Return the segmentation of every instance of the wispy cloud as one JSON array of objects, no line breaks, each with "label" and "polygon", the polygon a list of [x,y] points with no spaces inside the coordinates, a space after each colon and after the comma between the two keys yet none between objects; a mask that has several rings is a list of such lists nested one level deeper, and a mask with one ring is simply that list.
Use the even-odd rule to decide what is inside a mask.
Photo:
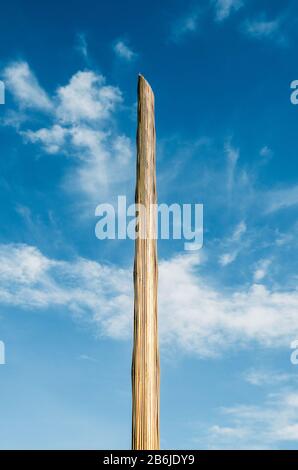
[{"label": "wispy cloud", "polygon": [[186,35],[192,34],[196,32],[199,26],[199,21],[201,14],[199,7],[195,7],[189,11],[176,20],[172,24],[170,38],[173,42],[180,42]]},{"label": "wispy cloud", "polygon": [[52,154],[58,153],[63,148],[68,131],[64,128],[57,124],[50,128],[42,128],[36,131],[29,130],[25,131],[20,131],[20,134],[28,141],[35,143],[42,143],[44,149],[47,153]]},{"label": "wispy cloud", "polygon": [[[296,290],[281,291],[271,290],[262,285],[255,285],[233,292],[226,291],[221,286],[215,287],[200,272],[200,262],[197,255],[181,255],[160,262],[160,287],[159,291],[160,333],[162,346],[177,349],[183,352],[204,357],[218,356],[228,349],[240,348],[258,343],[264,347],[286,347],[298,332],[297,310],[298,306],[298,295]],[[74,317],[92,324],[98,332],[112,338],[127,338],[131,334],[133,305],[132,290],[132,274],[130,269],[125,269],[80,258],[69,261],[60,261],[45,257],[37,248],[26,245],[9,245],[0,245],[0,303],[31,309],[60,308],[71,313]]]},{"label": "wispy cloud", "polygon": [[122,59],[126,60],[126,61],[130,62],[135,59],[136,59],[137,55],[129,46],[124,40],[119,40],[117,41],[116,41],[113,47],[115,54]]},{"label": "wispy cloud", "polygon": [[214,3],[215,13],[216,17],[215,15],[216,20],[220,22],[226,19],[230,16],[233,11],[235,12],[239,10],[244,4],[245,3],[241,0],[212,0],[213,5]]},{"label": "wispy cloud", "polygon": [[76,37],[76,49],[81,56],[88,62],[89,58],[88,47],[86,36],[84,33],[78,33]]},{"label": "wispy cloud", "polygon": [[265,201],[266,212],[273,212],[279,210],[288,208],[294,206],[298,205],[298,185],[293,185],[295,186],[288,187],[281,189],[273,189],[267,192],[266,196]]},{"label": "wispy cloud", "polygon": [[260,387],[263,386],[268,386],[284,384],[298,379],[297,374],[290,374],[279,371],[273,370],[268,370],[250,369],[244,373],[244,377],[245,381],[252,385]]},{"label": "wispy cloud", "polygon": [[222,266],[226,266],[230,264],[235,261],[241,249],[244,245],[241,242],[242,238],[245,233],[247,229],[246,223],[242,220],[236,227],[231,237],[229,237],[222,243],[222,247],[226,252],[220,255],[219,260],[219,264]]},{"label": "wispy cloud", "polygon": [[287,442],[298,443],[298,422],[297,418],[298,406],[298,396],[296,392],[284,391],[274,395],[269,395],[261,405],[242,404],[224,408],[221,409],[222,420],[226,423],[223,425],[216,424],[210,427],[207,441],[212,448],[225,449],[277,449]]},{"label": "wispy cloud", "polygon": [[91,71],[79,71],[73,76],[68,84],[58,88],[57,92],[58,102],[56,113],[59,119],[66,123],[78,123],[84,121],[89,121],[108,119],[118,103],[122,101],[121,91],[116,87],[105,84],[105,79],[102,75],[98,75]]},{"label": "wispy cloud", "polygon": [[93,363],[97,363],[98,361],[94,358],[86,354],[82,354],[77,358],[80,360],[81,360]]},{"label": "wispy cloud", "polygon": [[240,241],[242,237],[245,233],[247,229],[246,223],[243,221],[241,221],[236,227],[232,235],[231,240],[232,241],[236,242]]},{"label": "wispy cloud", "polygon": [[[5,74],[12,77],[11,92],[21,106],[35,107],[39,106],[44,112],[50,109],[51,113],[47,117],[47,125],[36,130],[36,121],[32,130],[27,122],[22,126],[22,120],[18,128],[21,136],[28,142],[41,146],[44,152],[51,154],[60,154],[75,157],[77,161],[76,165],[66,177],[64,187],[84,191],[89,197],[94,198],[112,191],[116,184],[125,179],[125,175],[131,176],[133,172],[127,171],[131,160],[132,146],[129,138],[117,131],[114,117],[116,110],[123,101],[121,92],[118,87],[106,84],[106,78],[92,71],[79,71],[73,75],[68,84],[58,87],[51,99],[39,85],[28,64],[22,63],[17,66],[13,64],[6,68]],[[15,80],[14,74],[15,68],[25,70],[26,74],[21,74],[22,80]]]},{"label": "wispy cloud", "polygon": [[220,254],[219,260],[219,264],[222,266],[226,266],[232,263],[236,259],[238,254],[237,251],[232,251],[234,252],[225,253],[221,255]]},{"label": "wispy cloud", "polygon": [[247,19],[242,25],[242,31],[247,35],[255,39],[270,39],[275,41],[280,44],[285,44],[285,38],[281,30],[281,18],[277,18],[273,20],[269,20],[265,15],[259,17],[254,19]]},{"label": "wispy cloud", "polygon": [[270,259],[263,259],[258,262],[254,273],[254,280],[255,282],[259,282],[265,278],[268,273],[269,268],[272,262],[272,260]]},{"label": "wispy cloud", "polygon": [[[193,7],[183,14],[172,23],[170,37],[171,41],[178,43],[188,36],[198,31],[200,26],[200,20],[205,18],[207,14],[207,9],[203,7],[199,7],[197,2]],[[244,0],[209,0],[214,10],[215,18],[215,22],[222,22],[228,18],[232,13],[238,11],[244,4]]]},{"label": "wispy cloud", "polygon": [[231,142],[227,142],[225,146],[225,151],[227,159],[227,187],[229,192],[233,191],[234,182],[234,178],[236,170],[237,163],[239,159],[240,154],[238,149],[232,146]]},{"label": "wispy cloud", "polygon": [[25,108],[33,108],[45,111],[51,111],[53,107],[52,103],[44,89],[40,86],[38,81],[26,62],[20,61],[18,62],[13,62],[4,69],[3,76],[5,84],[15,98],[19,106]]},{"label": "wispy cloud", "polygon": [[265,146],[261,148],[260,152],[260,156],[266,160],[267,161],[272,158],[273,154],[273,152],[271,148],[267,146]]},{"label": "wispy cloud", "polygon": [[[228,293],[220,287],[216,288],[201,275],[195,272],[196,260],[188,257],[182,257],[163,262],[161,268],[161,292],[166,293],[160,300],[163,317],[163,323],[167,317],[166,323],[167,327],[164,331],[167,340],[171,339],[186,349],[202,355],[209,355],[216,354],[222,348],[244,345],[255,341],[266,347],[277,347],[283,344],[287,347],[290,339],[297,331],[298,325],[296,321],[294,305],[298,302],[297,291],[282,292],[271,290],[263,285],[254,284],[247,288]],[[168,291],[170,284],[180,287],[172,291]],[[165,267],[169,274],[162,276]]]},{"label": "wispy cloud", "polygon": [[132,309],[130,290],[131,279],[125,270],[115,267],[104,265],[81,258],[69,262],[50,259],[44,256],[37,248],[26,245],[0,245],[0,303],[38,310],[51,307],[67,309],[75,318],[91,323],[96,327],[99,334],[103,334],[115,338],[123,338],[129,334],[129,313]]}]

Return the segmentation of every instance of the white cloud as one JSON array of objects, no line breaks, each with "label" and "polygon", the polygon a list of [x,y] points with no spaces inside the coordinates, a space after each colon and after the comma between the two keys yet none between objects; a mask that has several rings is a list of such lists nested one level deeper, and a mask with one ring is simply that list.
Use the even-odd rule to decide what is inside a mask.
[{"label": "white cloud", "polygon": [[219,258],[219,264],[223,266],[226,266],[232,263],[237,258],[238,252],[236,251],[228,253],[226,253],[222,254]]},{"label": "white cloud", "polygon": [[117,86],[106,85],[105,77],[92,71],[79,71],[72,76],[68,84],[57,89],[55,96],[50,99],[45,91],[40,86],[29,66],[26,62],[17,62],[9,65],[5,68],[3,73],[8,87],[13,95],[20,105],[34,108],[38,108],[44,111],[53,110],[54,114],[53,118],[64,124],[79,124],[82,122],[91,122],[109,120],[116,108],[122,101],[122,94]]},{"label": "white cloud", "polygon": [[293,185],[295,186],[288,187],[281,189],[276,189],[268,191],[266,195],[265,200],[266,212],[270,213],[279,210],[288,208],[294,206],[298,205],[298,185]]},{"label": "white cloud", "polygon": [[231,236],[226,239],[222,244],[225,250],[230,250],[224,253],[219,256],[219,264],[222,266],[226,266],[230,264],[236,260],[240,251],[243,247],[243,243],[240,244],[240,242],[247,229],[246,223],[242,220],[235,228]]},{"label": "white cloud", "polygon": [[234,185],[234,180],[236,169],[237,163],[239,159],[240,154],[239,149],[236,148],[232,146],[230,142],[227,142],[225,146],[225,152],[227,160],[227,188],[230,193],[233,189]]},{"label": "white cloud", "polygon": [[181,17],[172,24],[171,35],[170,39],[175,42],[178,42],[182,40],[184,36],[189,35],[187,34],[192,34],[197,31],[200,15],[200,11],[198,8],[194,8],[189,12]]},{"label": "white cloud", "polygon": [[210,427],[207,442],[218,449],[278,449],[286,442],[298,443],[298,422],[297,418],[298,400],[298,394],[293,392],[286,391],[273,395],[269,395],[262,405],[237,405],[221,409],[222,417],[225,423],[223,426],[216,424]]},{"label": "white cloud", "polygon": [[79,129],[76,133],[72,135],[72,144],[75,146],[77,154],[84,158],[84,161],[77,167],[70,171],[65,181],[65,187],[71,190],[77,189],[82,190],[91,198],[98,202],[99,196],[108,198],[113,194],[119,193],[119,184],[125,183],[128,179],[133,177],[132,162],[132,157],[133,151],[130,139],[123,135],[106,136],[89,129]]},{"label": "white cloud", "polygon": [[213,425],[210,429],[209,431],[212,436],[217,440],[219,438],[227,438],[232,439],[236,438],[237,439],[245,437],[247,433],[245,429],[236,428],[224,426],[217,425]]},{"label": "white cloud", "polygon": [[[26,142],[30,142],[41,146],[45,153],[65,155],[76,158],[76,163],[65,176],[63,186],[69,190],[85,192],[89,198],[98,200],[100,196],[109,197],[111,192],[115,190],[117,185],[133,178],[134,172],[129,166],[131,164],[132,146],[130,139],[117,131],[115,120],[115,113],[118,107],[122,102],[122,94],[118,87],[106,84],[106,78],[91,71],[78,71],[65,86],[60,86],[50,101],[45,92],[38,84],[28,65],[24,63],[18,65],[17,69],[25,70],[26,79],[19,73],[23,77],[21,82],[25,81],[27,86],[20,86],[20,80],[17,81],[18,86],[12,86],[11,91],[17,99],[24,101],[33,108],[39,105],[44,110],[51,108],[52,112],[48,117],[48,125],[37,130],[28,128],[28,122],[21,126],[22,122],[19,118],[17,129]],[[16,67],[14,63],[6,68],[12,76]],[[48,105],[45,109],[44,100]]]},{"label": "white cloud", "polygon": [[273,151],[267,146],[265,146],[261,148],[260,152],[260,156],[266,159],[268,159],[272,158],[273,154]]},{"label": "white cloud", "polygon": [[[229,137],[224,146],[223,156],[217,148],[218,153],[222,159],[216,161],[218,168],[210,166],[201,169],[201,184],[208,198],[212,199],[212,203],[225,209],[229,206],[231,211],[243,217],[251,210],[256,217],[263,212],[263,215],[279,210],[284,209],[298,205],[298,185],[278,187],[273,187],[266,189],[261,189],[257,187],[259,178],[258,171],[260,166],[256,165],[249,167],[241,165],[240,149],[234,145]],[[270,158],[269,154],[273,155],[272,150],[268,147],[263,147],[261,153],[264,158]],[[210,187],[215,181],[216,191],[210,191]],[[193,187],[198,183],[196,181],[192,181]],[[229,248],[228,253],[235,251]]]},{"label": "white cloud", "polygon": [[222,21],[228,18],[233,11],[238,11],[243,5],[244,4],[242,0],[213,0],[214,6],[215,4],[216,16],[216,20],[218,21]]},{"label": "white cloud", "polygon": [[22,135],[29,141],[36,143],[41,142],[46,152],[52,154],[58,153],[64,146],[67,133],[67,130],[59,125],[55,124],[50,128],[42,128],[36,131],[29,130],[25,131],[20,131],[21,136]]},{"label": "white cloud", "polygon": [[293,233],[281,233],[278,229],[276,232],[277,237],[276,238],[275,242],[276,246],[280,247],[291,244],[292,243],[296,241],[296,235],[295,237],[297,230],[297,224],[295,224],[292,230]]},{"label": "white cloud", "polygon": [[[164,347],[177,348],[187,353],[207,357],[222,355],[225,350],[244,347],[257,343],[265,347],[287,347],[298,332],[297,310],[298,306],[298,294],[297,290],[287,291],[273,291],[262,285],[253,285],[247,288],[233,292],[223,290],[214,286],[200,274],[198,255],[179,255],[169,260],[161,260],[159,266],[159,305],[161,342]],[[25,245],[0,245],[0,302],[27,308],[63,307],[84,320],[94,323],[103,334],[115,338],[125,338],[130,335],[132,327],[132,270],[99,263],[80,258],[69,262],[50,259],[42,255],[36,248]]]},{"label": "white cloud", "polygon": [[50,128],[43,128],[36,131],[29,130],[21,132],[27,141],[34,143],[39,143],[47,153],[52,154],[59,153],[74,157],[78,163],[68,173],[64,180],[63,187],[70,191],[83,191],[89,198],[94,199],[96,203],[99,197],[109,197],[112,193],[116,191],[117,185],[124,182],[133,175],[131,167],[132,163],[132,144],[129,138],[124,135],[104,132],[85,125],[65,127],[59,125],[55,125]]},{"label": "white cloud", "polygon": [[256,269],[254,273],[254,281],[257,282],[258,282],[264,279],[268,273],[268,270],[272,262],[272,260],[270,259],[263,259],[258,262],[257,265]]},{"label": "white cloud", "polygon": [[246,231],[247,229],[246,223],[243,221],[241,221],[236,227],[233,233],[231,240],[236,242],[240,241],[242,237]]},{"label": "white cloud", "polygon": [[88,55],[89,57],[88,50],[88,46],[86,36],[84,33],[78,33],[76,39],[76,48],[77,50],[88,63]]},{"label": "white cloud", "polygon": [[280,19],[270,20],[265,19],[267,18],[262,17],[262,18],[251,20],[247,20],[243,25],[243,29],[246,34],[252,37],[257,39],[270,38],[275,38],[281,41],[282,37],[280,33]]},{"label": "white cloud", "polygon": [[47,112],[52,110],[52,104],[46,92],[42,89],[33,73],[26,62],[18,61],[20,62],[13,62],[4,69],[3,74],[6,85],[20,106],[26,108],[33,108],[45,111]]},{"label": "white cloud", "polygon": [[[160,287],[161,329],[164,341],[174,343],[184,349],[204,356],[220,354],[227,348],[234,347],[240,347],[256,342],[265,347],[288,346],[289,341],[298,330],[298,325],[296,312],[298,305],[298,291],[280,292],[271,291],[263,285],[253,285],[245,289],[231,293],[223,291],[211,285],[203,276],[196,272],[198,260],[194,257],[183,256],[167,261],[163,261],[160,266]],[[176,289],[171,289],[171,285],[175,285]]]},{"label": "white cloud", "polygon": [[83,354],[79,355],[78,359],[85,361],[87,361],[93,363],[97,363],[98,361],[94,358],[86,354]]},{"label": "white cloud", "polygon": [[37,282],[42,273],[46,271],[51,266],[51,261],[45,257],[35,248],[31,246],[21,245],[0,245],[0,282],[5,284],[10,282],[10,279],[13,282],[19,283],[25,286]]},{"label": "white cloud", "polygon": [[115,43],[113,48],[116,55],[121,58],[126,60],[127,61],[131,61],[135,59],[137,55],[123,40],[120,40]]},{"label": "white cloud", "polygon": [[244,377],[245,381],[255,386],[262,386],[271,385],[269,386],[278,385],[284,383],[289,382],[296,378],[296,374],[289,374],[278,371],[270,371],[266,370],[250,369],[244,373]]},{"label": "white cloud", "polygon": [[57,91],[58,101],[58,106],[56,110],[57,117],[62,121],[66,123],[78,123],[82,121],[96,121],[110,118],[111,114],[115,109],[116,105],[122,101],[121,91],[116,87],[105,85],[105,79],[102,75],[98,75],[91,71],[79,71],[74,75],[67,86],[59,87]]},{"label": "white cloud", "polygon": [[109,155],[106,148],[106,142],[109,137],[108,133],[93,129],[92,127],[84,125],[74,126],[66,126],[64,127],[59,124],[48,128],[42,128],[36,131],[29,130],[20,132],[25,139],[33,143],[38,143],[42,146],[44,151],[48,153],[61,153],[75,157],[78,159],[83,161],[93,159],[97,159],[103,162]]},{"label": "white cloud", "polygon": [[112,266],[108,266],[80,258],[70,262],[54,260],[47,258],[35,247],[24,245],[10,245],[0,245],[0,303],[26,308],[41,309],[50,307],[67,309],[76,317],[94,323],[100,333],[114,338],[125,337],[129,334],[129,316],[132,311],[131,296],[131,278],[127,275],[127,271]]}]

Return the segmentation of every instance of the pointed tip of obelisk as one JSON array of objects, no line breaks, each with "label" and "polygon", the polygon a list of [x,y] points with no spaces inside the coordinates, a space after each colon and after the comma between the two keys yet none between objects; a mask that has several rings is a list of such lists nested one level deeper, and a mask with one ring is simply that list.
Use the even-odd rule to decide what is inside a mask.
[{"label": "pointed tip of obelisk", "polygon": [[149,85],[149,84],[145,78],[143,74],[139,73],[138,76],[138,80],[139,82],[143,82],[144,84]]},{"label": "pointed tip of obelisk", "polygon": [[141,73],[138,73],[138,81],[139,87],[142,86],[146,89],[147,88],[153,95],[153,91],[149,83]]}]

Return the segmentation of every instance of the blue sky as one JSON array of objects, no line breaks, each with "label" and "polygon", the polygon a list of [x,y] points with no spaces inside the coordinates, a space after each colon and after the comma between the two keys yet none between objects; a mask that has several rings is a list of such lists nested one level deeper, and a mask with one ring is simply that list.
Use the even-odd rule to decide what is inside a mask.
[{"label": "blue sky", "polygon": [[130,448],[130,390],[133,241],[99,241],[95,236],[95,207],[102,202],[114,202],[121,193],[133,200],[135,177],[136,90],[138,72],[148,79],[156,95],[158,202],[204,203],[204,248],[196,253],[185,253],[182,241],[159,241],[160,278],[159,299],[161,363],[161,447],[171,449],[233,448],[296,449],[298,442],[298,368],[290,363],[291,342],[298,338],[297,247],[298,209],[297,142],[298,108],[290,102],[290,83],[298,78],[297,43],[298,8],[294,1],[226,0],[142,2],[96,1],[53,2],[11,1],[1,5],[0,26],[0,76],[6,87],[6,103],[0,107],[0,199],[2,220],[0,238],[0,338],[6,345],[6,365],[0,366],[0,448],[108,448]]}]

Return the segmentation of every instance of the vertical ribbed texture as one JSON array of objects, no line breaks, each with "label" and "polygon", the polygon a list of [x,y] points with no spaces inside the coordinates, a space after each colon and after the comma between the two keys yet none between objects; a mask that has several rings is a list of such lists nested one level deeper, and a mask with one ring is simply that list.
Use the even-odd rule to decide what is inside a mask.
[{"label": "vertical ribbed texture", "polygon": [[143,77],[139,75],[138,88],[138,119],[137,142],[137,163],[135,200],[137,204],[142,204],[145,208],[145,221],[140,217],[137,230],[145,235],[144,239],[136,238],[135,249],[134,278],[134,341],[132,365],[132,448],[139,450],[152,450],[160,448],[159,424],[159,359],[157,305],[157,259],[156,236],[156,207],[151,206],[157,202],[156,189],[156,145],[154,111],[154,96],[150,86]]}]

